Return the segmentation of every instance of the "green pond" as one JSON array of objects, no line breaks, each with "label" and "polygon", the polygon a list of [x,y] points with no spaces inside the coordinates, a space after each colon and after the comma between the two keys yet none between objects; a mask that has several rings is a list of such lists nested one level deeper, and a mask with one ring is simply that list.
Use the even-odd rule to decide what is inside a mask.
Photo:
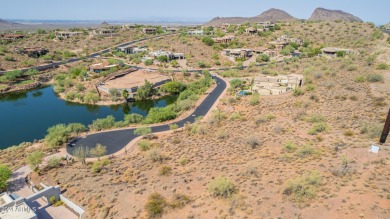
[{"label": "green pond", "polygon": [[77,122],[87,125],[91,124],[93,120],[106,117],[111,114],[118,120],[123,120],[125,114],[136,113],[146,116],[152,107],[163,107],[176,101],[177,96],[166,96],[160,99],[154,100],[137,101],[133,103],[115,105],[111,106],[102,106],[82,104],[67,102],[57,97],[51,86],[23,93],[11,94],[0,96],[0,149],[4,149],[13,145],[17,145],[23,142],[31,142],[37,139],[43,139],[46,134],[49,127],[60,123],[65,124]]}]

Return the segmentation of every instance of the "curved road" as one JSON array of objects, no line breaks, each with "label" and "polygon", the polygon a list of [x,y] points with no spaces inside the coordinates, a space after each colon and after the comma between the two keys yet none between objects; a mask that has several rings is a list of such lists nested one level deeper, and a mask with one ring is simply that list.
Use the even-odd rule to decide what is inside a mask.
[{"label": "curved road", "polygon": [[[133,134],[136,128],[130,128],[132,129],[119,130],[104,132],[88,135],[84,138],[80,138],[76,140],[75,146],[71,147],[67,147],[67,151],[69,154],[73,154],[73,150],[77,147],[81,146],[86,146],[90,148],[94,148],[98,142],[99,143],[107,147],[107,155],[113,154],[119,151],[124,148],[127,144],[138,136]],[[211,109],[213,105],[220,96],[227,86],[224,80],[218,77],[215,77],[216,82],[217,86],[204,100],[196,109],[191,115],[179,121],[175,122],[179,127],[183,127],[186,122],[193,123],[198,116],[205,116]],[[169,125],[174,123],[162,125],[152,127],[152,131],[153,133],[166,131],[170,130]]]}]

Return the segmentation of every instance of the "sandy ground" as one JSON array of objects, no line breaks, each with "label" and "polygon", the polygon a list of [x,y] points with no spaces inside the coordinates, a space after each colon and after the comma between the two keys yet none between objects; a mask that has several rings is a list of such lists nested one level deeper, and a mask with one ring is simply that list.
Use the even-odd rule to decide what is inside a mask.
[{"label": "sandy ground", "polygon": [[128,74],[122,77],[117,78],[112,80],[106,81],[104,87],[109,88],[116,88],[118,89],[131,88],[144,85],[146,80],[153,84],[165,80],[169,79],[170,78],[157,72],[149,72],[141,70],[138,70],[138,71]]}]

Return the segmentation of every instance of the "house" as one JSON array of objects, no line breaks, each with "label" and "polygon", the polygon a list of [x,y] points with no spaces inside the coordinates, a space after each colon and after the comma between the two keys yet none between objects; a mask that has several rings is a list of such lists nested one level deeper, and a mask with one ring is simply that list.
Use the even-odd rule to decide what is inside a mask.
[{"label": "house", "polygon": [[285,41],[273,41],[269,42],[269,44],[274,46],[276,50],[282,50],[283,48],[289,44],[289,42]]},{"label": "house", "polygon": [[185,59],[185,57],[184,53],[173,53],[168,51],[164,51],[158,50],[159,51],[154,51],[149,53],[151,57],[156,58],[162,56],[166,56],[168,60],[178,60]]},{"label": "house", "polygon": [[245,32],[248,34],[254,34],[258,33],[258,30],[257,29],[252,27],[249,27],[245,29]]},{"label": "house", "polygon": [[222,54],[231,58],[232,59],[234,59],[231,61],[235,61],[236,58],[244,58],[244,59],[252,57],[253,53],[253,50],[249,49],[223,49]]},{"label": "house", "polygon": [[346,54],[347,55],[354,55],[358,54],[358,52],[354,50],[349,49],[345,49],[333,47],[326,47],[321,49],[322,55],[332,56],[336,56],[338,52],[342,52]]},{"label": "house", "polygon": [[302,75],[294,74],[288,74],[290,75],[271,76],[261,75],[253,78],[253,82],[252,91],[253,92],[259,93],[263,95],[277,95],[285,93],[291,91],[296,88],[301,87],[303,83],[303,77]]},{"label": "house", "polygon": [[8,195],[7,193],[4,193],[0,194],[0,218],[5,218],[3,219],[10,218],[15,218],[32,219],[36,219],[38,218],[35,212],[36,210],[37,209],[33,210],[26,202],[27,201],[22,199],[17,202],[15,201],[16,197],[13,197],[13,195]]},{"label": "house", "polygon": [[38,58],[42,56],[47,54],[49,51],[49,50],[44,48],[38,47],[32,47],[18,48],[19,47],[15,48],[15,52],[21,54],[27,54],[28,56],[29,57],[34,58]]},{"label": "house", "polygon": [[203,36],[204,35],[204,31],[202,30],[191,30],[186,33],[189,35],[194,35]]},{"label": "house", "polygon": [[25,36],[21,34],[3,34],[5,35],[1,35],[2,40],[10,42],[15,41],[19,39],[23,39]]},{"label": "house", "polygon": [[147,34],[155,34],[157,30],[157,28],[143,28],[143,32]]},{"label": "house", "polygon": [[219,26],[221,29],[227,30],[225,29],[229,28],[230,24],[228,23],[224,23]]},{"label": "house", "polygon": [[79,32],[63,31],[59,31],[55,33],[55,36],[58,38],[69,38],[75,36],[81,35],[82,33],[83,32]]},{"label": "house", "polygon": [[134,46],[128,45],[129,46],[118,47],[118,50],[123,52],[127,54],[136,54],[144,52],[148,51],[147,50],[147,48],[143,47]]},{"label": "house", "polygon": [[233,36],[224,36],[226,37],[213,38],[214,42],[217,43],[222,43],[226,44],[232,42],[230,41],[234,40],[235,37]]},{"label": "house", "polygon": [[92,33],[92,35],[97,35],[105,37],[109,37],[118,36],[120,35],[115,32],[117,31],[113,29],[109,29],[101,28],[100,29],[94,30]]},{"label": "house", "polygon": [[271,22],[267,21],[263,22],[259,22],[258,25],[260,27],[269,29],[270,28],[274,28],[275,26],[275,24]]},{"label": "house", "polygon": [[167,32],[169,32],[173,33],[178,32],[178,29],[176,28],[171,27],[168,27],[164,30]]},{"label": "house", "polygon": [[103,63],[92,64],[94,65],[89,66],[89,70],[90,72],[99,73],[103,72],[108,71],[116,67],[118,67],[118,65],[116,64],[110,64],[106,61],[101,62]]}]

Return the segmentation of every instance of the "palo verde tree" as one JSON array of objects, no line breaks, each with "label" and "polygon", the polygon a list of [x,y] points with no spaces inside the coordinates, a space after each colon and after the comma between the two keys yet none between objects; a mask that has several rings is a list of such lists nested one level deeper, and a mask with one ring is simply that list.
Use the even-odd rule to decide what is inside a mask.
[{"label": "palo verde tree", "polygon": [[0,192],[4,192],[6,189],[8,185],[7,180],[11,177],[12,173],[8,166],[3,164],[0,164]]},{"label": "palo verde tree", "polygon": [[97,144],[96,147],[91,149],[90,152],[91,155],[98,158],[99,161],[101,157],[107,154],[107,151],[106,146],[100,145],[102,144]]},{"label": "palo verde tree", "polygon": [[152,85],[149,81],[145,80],[145,84],[142,86],[138,88],[137,92],[139,99],[144,100],[148,98],[152,93]]},{"label": "palo verde tree", "polygon": [[45,146],[49,148],[49,149],[58,150],[59,147],[67,141],[69,136],[69,132],[67,128],[64,124],[59,124],[49,128],[47,132],[49,133],[45,136],[44,143],[45,141]]},{"label": "palo verde tree", "polygon": [[135,135],[144,136],[148,135],[148,134],[152,133],[152,131],[150,127],[142,126],[144,127],[141,127],[137,128],[134,132]]},{"label": "palo verde tree", "polygon": [[84,165],[86,165],[86,158],[90,155],[90,151],[89,148],[81,145],[80,146],[76,148],[73,152],[73,154],[78,160],[79,161]]},{"label": "palo verde tree", "polygon": [[39,166],[42,162],[44,154],[42,151],[35,151],[31,153],[27,156],[27,162],[31,169],[34,169],[32,170],[37,171],[39,168]]}]

